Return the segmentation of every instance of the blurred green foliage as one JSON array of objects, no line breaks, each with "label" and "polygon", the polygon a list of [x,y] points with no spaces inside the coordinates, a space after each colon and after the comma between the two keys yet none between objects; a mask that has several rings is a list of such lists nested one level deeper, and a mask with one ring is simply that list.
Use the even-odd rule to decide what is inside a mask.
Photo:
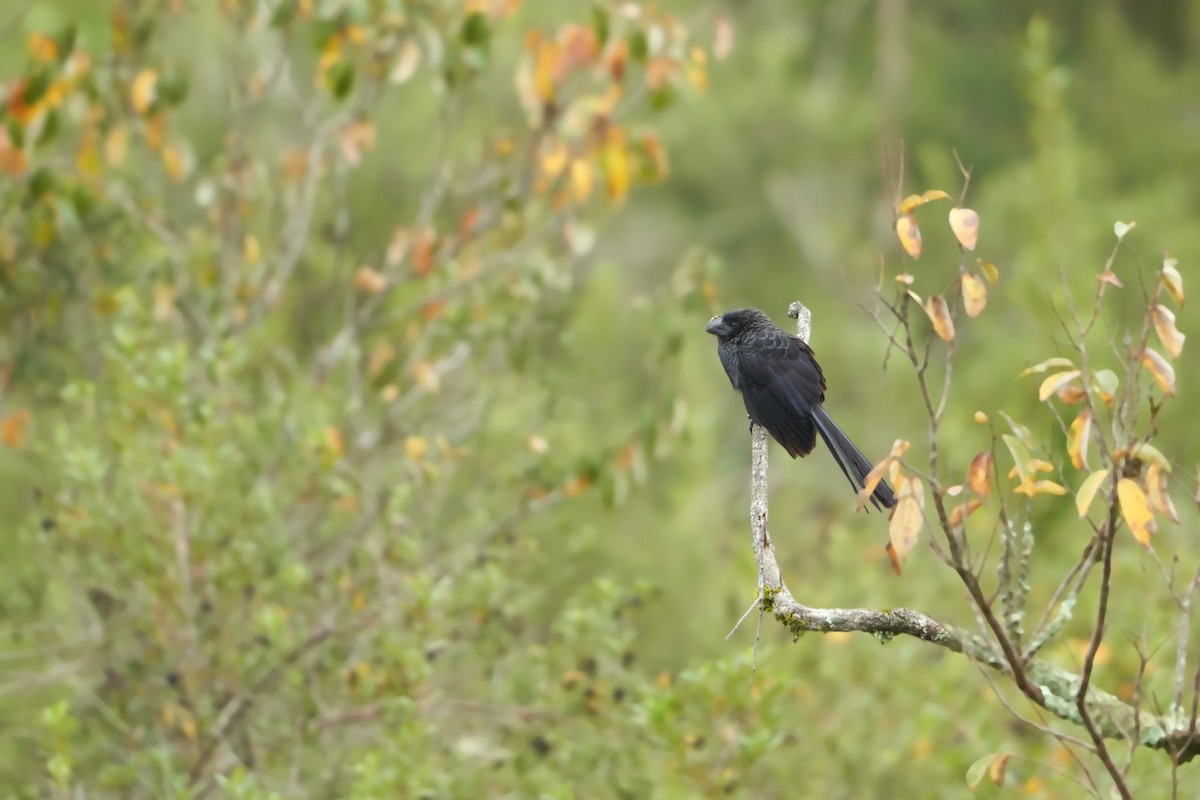
[{"label": "blurred green foliage", "polygon": [[[869,453],[882,456],[896,437],[923,443],[924,415],[910,372],[884,359],[886,339],[860,305],[901,254],[891,228],[900,163],[907,192],[960,186],[954,151],[974,169],[968,202],[982,217],[981,251],[1002,273],[985,314],[961,331],[944,457],[954,475],[988,442],[972,413],[1009,411],[1061,455],[1057,423],[1017,372],[1062,347],[1055,307],[1089,300],[1119,219],[1140,222],[1116,268],[1128,291],[1109,295],[1102,327],[1114,339],[1141,318],[1139,283],[1169,250],[1186,276],[1199,258],[1196,110],[1200,16],[1190,3],[741,3],[697,9],[693,4],[280,0],[265,3],[43,0],[0,14],[0,75],[7,85],[0,148],[0,501],[3,511],[0,613],[0,781],[9,796],[230,797],[963,797],[967,767],[989,752],[1015,751],[1004,789],[982,785],[980,796],[1059,797],[1083,792],[1072,756],[1007,711],[975,666],[916,642],[809,636],[794,644],[768,623],[750,688],[751,627],[723,640],[756,591],[746,520],[748,446],[743,413],[701,328],[711,312],[752,303],[780,318],[793,298],[807,303],[835,417]],[[787,578],[801,600],[815,606],[914,607],[965,626],[974,622],[954,577],[922,547],[895,580],[884,557],[885,521],[858,514],[824,453],[786,464],[776,450],[772,520]],[[1124,632],[1167,642],[1173,612],[1154,564],[1134,546],[1121,548],[1110,646],[1096,683],[1128,692],[1139,661]],[[1044,598],[1086,542],[1069,497],[1037,503],[1037,593]],[[911,268],[924,295],[952,280],[958,254],[936,211],[920,212],[927,254]],[[1188,467],[1200,439],[1187,411],[1199,377],[1180,362],[1178,399],[1159,417],[1169,457]],[[1161,530],[1162,550],[1188,558],[1191,477],[1175,473],[1184,525]],[[1164,785],[1165,757],[1137,752],[1130,783],[1149,797]],[[1089,629],[1081,621],[1050,656],[1070,668]]]}]

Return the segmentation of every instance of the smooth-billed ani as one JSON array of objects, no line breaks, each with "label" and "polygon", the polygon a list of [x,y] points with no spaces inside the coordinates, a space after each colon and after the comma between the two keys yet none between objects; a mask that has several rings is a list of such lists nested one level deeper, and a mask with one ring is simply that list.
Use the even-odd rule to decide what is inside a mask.
[{"label": "smooth-billed ani", "polygon": [[[751,421],[763,427],[795,458],[807,455],[814,447],[817,432],[821,436],[843,472],[856,491],[863,488],[872,464],[834,422],[822,406],[826,386],[822,371],[807,343],[781,329],[763,312],[754,308],[744,308],[713,316],[705,330],[717,337],[720,360],[734,388],[740,391]],[[881,479],[870,498],[877,508],[894,506],[896,502],[892,489]]]}]

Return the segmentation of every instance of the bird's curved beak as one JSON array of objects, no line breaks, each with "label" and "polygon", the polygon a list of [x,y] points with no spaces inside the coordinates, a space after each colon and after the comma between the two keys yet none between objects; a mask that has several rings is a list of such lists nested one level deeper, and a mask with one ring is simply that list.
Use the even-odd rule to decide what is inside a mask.
[{"label": "bird's curved beak", "polygon": [[710,319],[706,327],[706,332],[716,335],[719,335],[724,332],[725,323],[723,315],[716,315]]}]

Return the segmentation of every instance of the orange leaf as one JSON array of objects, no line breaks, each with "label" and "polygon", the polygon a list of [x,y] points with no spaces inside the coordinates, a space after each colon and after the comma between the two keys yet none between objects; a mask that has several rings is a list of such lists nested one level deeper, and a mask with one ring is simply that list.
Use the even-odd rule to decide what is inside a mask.
[{"label": "orange leaf", "polygon": [[969,516],[971,514],[983,505],[983,501],[978,499],[971,499],[969,502],[957,505],[952,511],[949,518],[950,525],[955,528],[961,527]]},{"label": "orange leaf", "polygon": [[985,307],[987,302],[987,287],[983,280],[972,272],[967,272],[961,277],[962,289],[965,309],[968,316],[973,318],[979,315]]},{"label": "orange leaf", "polygon": [[931,320],[938,336],[946,341],[953,341],[955,334],[954,323],[950,315],[948,306],[944,298],[940,295],[933,295],[925,302],[924,309]]},{"label": "orange leaf", "polygon": [[1123,478],[1118,483],[1118,494],[1122,514],[1131,532],[1137,541],[1144,546],[1149,547],[1151,535],[1156,531],[1156,525],[1153,513],[1148,504],[1146,496],[1141,488],[1133,479]]},{"label": "orange leaf", "polygon": [[10,448],[17,449],[23,445],[25,437],[25,429],[31,417],[30,412],[24,409],[19,409],[7,415],[0,422],[0,440]]},{"label": "orange leaf", "polygon": [[442,315],[446,307],[446,301],[440,299],[427,302],[422,307],[421,311],[423,319],[427,321],[431,321],[435,320]]},{"label": "orange leaf", "polygon": [[413,268],[417,275],[424,277],[432,271],[434,264],[434,252],[435,236],[432,231],[426,230],[420,233],[413,247],[413,255],[412,260]]},{"label": "orange leaf", "polygon": [[376,294],[386,290],[388,283],[387,278],[381,273],[367,266],[360,266],[353,275],[353,282],[355,287],[364,292],[371,294]]},{"label": "orange leaf", "polygon": [[1081,485],[1076,494],[1076,505],[1079,517],[1082,518],[1086,516],[1089,508],[1099,488],[1109,475],[1109,470],[1105,468],[1090,474]]},{"label": "orange leaf", "polygon": [[1173,359],[1178,358],[1185,340],[1186,336],[1177,329],[1174,314],[1163,305],[1159,304],[1154,306],[1151,312],[1152,320],[1157,334],[1168,354]]},{"label": "orange leaf", "polygon": [[329,449],[335,456],[340,457],[344,454],[345,448],[343,437],[339,429],[333,426],[327,426],[324,431],[325,440]]},{"label": "orange leaf", "polygon": [[903,456],[910,446],[909,441],[898,439],[894,443],[890,454],[873,467],[864,480],[865,487],[859,491],[856,510],[860,510],[868,503],[884,474],[893,463]]},{"label": "orange leaf", "polygon": [[895,574],[900,575],[902,574],[901,563],[891,542],[890,541],[885,545],[885,550],[888,556]]},{"label": "orange leaf", "polygon": [[1070,426],[1067,446],[1068,454],[1075,469],[1085,469],[1086,465],[1092,415],[1089,410],[1083,409]]},{"label": "orange leaf", "polygon": [[916,259],[921,255],[922,247],[920,230],[914,218],[910,215],[905,214],[896,219],[895,229],[902,247],[909,256]]},{"label": "orange leaf", "polygon": [[1056,373],[1044,379],[1040,386],[1038,396],[1040,401],[1046,400],[1072,381],[1081,375],[1081,370],[1071,370],[1062,372]]},{"label": "orange leaf", "polygon": [[985,498],[991,493],[991,476],[993,465],[993,458],[991,453],[986,450],[977,454],[973,459],[969,468],[967,480],[968,485],[972,492],[980,497]]},{"label": "orange leaf", "polygon": [[1152,349],[1146,348],[1143,352],[1141,362],[1148,369],[1165,393],[1170,396],[1175,396],[1175,373],[1170,364],[1158,353]]},{"label": "orange leaf", "polygon": [[1177,260],[1173,258],[1165,258],[1159,277],[1162,284],[1178,305],[1182,307],[1184,303],[1184,290],[1182,278],[1177,268]]},{"label": "orange leaf", "polygon": [[924,511],[925,497],[923,484],[916,478],[905,476],[898,479],[896,489],[897,503],[892,513],[889,525],[889,542],[894,564],[904,561],[915,544],[924,519]]},{"label": "orange leaf", "polygon": [[980,221],[978,214],[973,209],[955,207],[949,211],[949,225],[960,244],[965,250],[974,251],[977,242]]}]

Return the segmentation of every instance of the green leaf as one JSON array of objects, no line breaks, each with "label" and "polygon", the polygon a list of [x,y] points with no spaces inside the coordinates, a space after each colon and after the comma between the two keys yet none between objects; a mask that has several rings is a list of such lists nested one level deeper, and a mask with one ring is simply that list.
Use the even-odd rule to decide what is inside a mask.
[{"label": "green leaf", "polygon": [[597,37],[599,46],[602,48],[607,44],[610,34],[610,29],[609,12],[602,6],[597,4],[592,6],[592,13],[593,29]]},{"label": "green leaf", "polygon": [[340,60],[330,67],[327,77],[332,95],[335,99],[342,100],[350,93],[353,88],[355,76],[353,66],[345,61]]},{"label": "green leaf", "polygon": [[474,12],[466,19],[463,25],[460,36],[463,42],[469,45],[479,47],[485,50],[489,47],[491,33],[486,16],[481,12]]}]

